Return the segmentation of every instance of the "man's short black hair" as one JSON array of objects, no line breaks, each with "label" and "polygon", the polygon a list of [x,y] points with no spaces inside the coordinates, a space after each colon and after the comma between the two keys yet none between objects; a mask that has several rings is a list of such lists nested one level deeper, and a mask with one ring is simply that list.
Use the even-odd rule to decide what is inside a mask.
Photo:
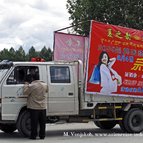
[{"label": "man's short black hair", "polygon": [[39,80],[39,75],[36,73],[32,75],[34,81],[35,80]]}]

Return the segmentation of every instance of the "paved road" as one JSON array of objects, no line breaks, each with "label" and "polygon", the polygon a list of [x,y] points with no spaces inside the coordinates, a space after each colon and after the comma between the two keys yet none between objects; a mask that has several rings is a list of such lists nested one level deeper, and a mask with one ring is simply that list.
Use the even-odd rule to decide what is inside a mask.
[{"label": "paved road", "polygon": [[46,127],[46,136],[45,140],[41,140],[37,139],[36,141],[34,140],[30,140],[27,138],[25,138],[21,137],[17,131],[11,134],[7,134],[0,131],[0,143],[23,143],[28,142],[33,143],[37,142],[44,143],[142,143],[143,141],[143,133],[137,134],[127,134],[122,132],[118,126],[117,126],[113,129],[109,131],[102,130],[96,127],[93,122],[88,122],[90,123],[83,123],[79,124],[75,123],[66,124],[48,125]]}]

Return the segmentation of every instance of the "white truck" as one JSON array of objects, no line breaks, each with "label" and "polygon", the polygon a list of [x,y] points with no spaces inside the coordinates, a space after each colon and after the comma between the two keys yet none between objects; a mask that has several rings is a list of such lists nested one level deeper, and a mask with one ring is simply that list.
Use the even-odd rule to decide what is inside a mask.
[{"label": "white truck", "polygon": [[[26,136],[30,136],[30,122],[29,113],[26,107],[27,100],[27,96],[23,95],[23,87],[26,78],[26,82],[31,69],[39,74],[39,79],[44,81],[44,82],[48,83],[48,87],[47,104],[48,105],[47,112],[47,123],[52,123],[60,121],[60,120],[68,122],[84,122],[93,121],[99,128],[106,129],[112,129],[118,123],[124,131],[132,133],[140,133],[143,129],[143,98],[124,97],[118,97],[95,95],[88,95],[84,93],[84,80],[79,80],[79,76],[83,77],[83,69],[81,61],[75,62],[11,62],[5,61],[0,63],[0,74],[1,78],[0,83],[0,129],[7,133],[11,133],[17,129],[22,135]],[[77,69],[78,67],[79,74],[77,74]]]},{"label": "white truck", "polygon": [[[115,25],[113,28],[103,24],[94,22],[95,26],[105,26],[105,28],[98,28],[94,27],[94,31],[107,29],[107,31],[92,32],[98,36],[91,36],[91,45],[89,49],[95,50],[97,51],[90,51],[91,54],[94,54],[92,58],[89,56],[88,66],[89,65],[87,72],[88,76],[83,72],[83,65],[81,61],[65,62],[67,61],[37,62],[16,62],[4,61],[0,62],[0,129],[7,133],[11,133],[17,129],[23,136],[30,136],[30,122],[29,113],[26,106],[27,100],[27,96],[23,94],[24,81],[32,81],[30,74],[32,70],[39,75],[39,79],[47,83],[48,84],[47,103],[47,123],[55,123],[59,121],[74,122],[86,122],[93,121],[95,125],[102,129],[112,129],[118,123],[123,131],[131,133],[139,133],[143,131],[143,99],[142,94],[143,90],[142,87],[143,84],[142,79],[143,77],[141,68],[142,64],[142,49],[143,45],[134,43],[140,40],[140,35],[142,34],[130,36],[130,31],[120,27],[117,31]],[[97,56],[102,50],[107,50],[112,56],[116,56],[117,60],[116,64],[114,66],[122,78],[122,83],[118,89],[109,95],[100,93],[100,81],[98,84],[87,82],[92,72],[93,68],[98,60]],[[130,42],[131,38],[136,38],[136,41]],[[108,34],[100,37],[99,39],[99,35],[104,33]],[[125,42],[120,40],[124,40],[122,39],[127,38]],[[126,33],[126,37],[122,36]],[[127,48],[128,45],[132,48]]]}]

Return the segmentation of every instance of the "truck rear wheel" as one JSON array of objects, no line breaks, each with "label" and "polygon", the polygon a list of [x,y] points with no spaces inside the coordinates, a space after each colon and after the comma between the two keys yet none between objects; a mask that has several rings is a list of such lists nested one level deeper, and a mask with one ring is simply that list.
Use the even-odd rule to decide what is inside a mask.
[{"label": "truck rear wheel", "polygon": [[115,121],[96,121],[94,122],[96,126],[102,129],[111,129],[115,127],[116,123]]},{"label": "truck rear wheel", "polygon": [[125,115],[123,123],[124,123],[124,126],[127,131],[127,132],[132,133],[141,133],[139,132],[143,131],[143,111],[140,109],[135,108],[130,110],[125,114]]},{"label": "truck rear wheel", "polygon": [[14,124],[0,124],[0,130],[1,130],[6,133],[13,133],[16,129],[16,125]]},{"label": "truck rear wheel", "polygon": [[29,137],[31,132],[31,126],[30,113],[26,110],[20,114],[17,124],[17,127],[20,134],[24,136]]}]

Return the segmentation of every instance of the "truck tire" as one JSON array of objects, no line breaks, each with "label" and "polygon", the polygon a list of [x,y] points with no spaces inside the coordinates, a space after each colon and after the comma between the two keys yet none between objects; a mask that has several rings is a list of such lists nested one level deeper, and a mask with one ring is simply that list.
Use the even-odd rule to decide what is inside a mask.
[{"label": "truck tire", "polygon": [[124,126],[127,131],[127,132],[132,133],[141,133],[139,132],[143,131],[143,111],[141,109],[135,108],[130,110],[125,114],[124,121]]},{"label": "truck tire", "polygon": [[96,126],[102,129],[108,129],[106,130],[114,128],[116,124],[116,121],[96,121],[94,122]]},{"label": "truck tire", "polygon": [[17,129],[15,124],[0,124],[0,130],[1,130],[6,133],[12,133]]},{"label": "truck tire", "polygon": [[26,109],[25,111],[21,113],[18,120],[17,125],[18,130],[21,135],[26,137],[30,137],[31,129],[31,125],[30,114]]}]

